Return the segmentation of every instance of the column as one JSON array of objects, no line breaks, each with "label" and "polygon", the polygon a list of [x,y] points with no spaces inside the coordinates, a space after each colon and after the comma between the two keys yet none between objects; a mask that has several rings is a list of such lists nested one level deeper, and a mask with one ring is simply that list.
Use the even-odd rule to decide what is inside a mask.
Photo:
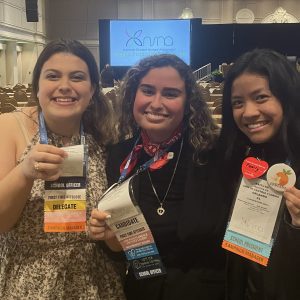
[{"label": "column", "polygon": [[234,16],[233,13],[234,5],[234,1],[232,0],[221,0],[221,23],[233,23]]},{"label": "column", "polygon": [[2,43],[0,43],[0,87],[3,87],[7,85],[6,74],[6,44]]},{"label": "column", "polygon": [[16,46],[17,56],[17,77],[18,83],[24,83],[23,78],[23,70],[22,63],[23,65],[22,58],[22,46],[17,44]]},{"label": "column", "polygon": [[6,55],[6,72],[7,76],[6,81],[7,81],[7,85],[14,86],[18,83],[18,76],[17,61],[17,57],[16,42],[7,42]]}]

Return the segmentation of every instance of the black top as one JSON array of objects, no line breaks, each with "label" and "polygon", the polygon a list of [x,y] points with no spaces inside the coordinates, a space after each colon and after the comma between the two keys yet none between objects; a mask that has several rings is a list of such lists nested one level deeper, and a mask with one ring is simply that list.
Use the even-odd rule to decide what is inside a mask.
[{"label": "black top", "polygon": [[[182,152],[174,178],[173,183],[163,205],[165,211],[165,215],[159,216],[156,211],[159,206],[159,202],[153,192],[147,172],[143,172],[136,176],[134,184],[135,196],[148,223],[167,271],[167,275],[148,279],[136,280],[130,269],[126,281],[125,288],[128,300],[134,299],[165,300],[187,299],[192,300],[201,299],[220,300],[225,298],[225,251],[220,247],[224,234],[229,204],[224,201],[224,194],[220,185],[218,164],[212,151],[208,156],[208,163],[200,166],[195,164],[192,159],[192,152],[185,137]],[[109,149],[107,172],[109,184],[116,182],[120,175],[119,166],[131,151],[136,139],[131,139],[114,146]],[[168,150],[174,152],[174,158],[161,169],[149,172],[160,199],[163,199],[173,172],[181,141],[179,140]],[[140,157],[138,165],[140,165],[149,158],[144,151]]]},{"label": "black top", "polygon": [[[179,217],[181,212],[184,195],[184,191],[187,169],[187,147],[184,146],[181,153],[173,180],[163,205],[165,212],[162,216],[158,215],[157,208],[160,206],[159,201],[155,195],[147,171],[142,172],[139,179],[140,189],[139,187],[138,203],[152,232],[160,253],[166,266],[171,265],[184,265],[184,258],[188,245],[180,241],[177,231]],[[164,197],[168,188],[176,163],[179,154],[180,140],[169,150],[174,152],[174,157],[163,168],[153,171],[149,171],[153,184],[161,202]],[[146,161],[151,158],[142,150],[140,161]],[[178,254],[182,259],[179,260]]]}]

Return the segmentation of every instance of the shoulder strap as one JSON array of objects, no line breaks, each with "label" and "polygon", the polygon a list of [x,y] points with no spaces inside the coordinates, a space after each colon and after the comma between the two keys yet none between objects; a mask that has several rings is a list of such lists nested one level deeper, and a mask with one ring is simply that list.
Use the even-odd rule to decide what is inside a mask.
[{"label": "shoulder strap", "polygon": [[14,112],[13,114],[17,121],[20,127],[24,137],[27,145],[30,143],[30,142],[27,130],[26,130],[22,120],[21,120],[20,116],[18,112]]}]

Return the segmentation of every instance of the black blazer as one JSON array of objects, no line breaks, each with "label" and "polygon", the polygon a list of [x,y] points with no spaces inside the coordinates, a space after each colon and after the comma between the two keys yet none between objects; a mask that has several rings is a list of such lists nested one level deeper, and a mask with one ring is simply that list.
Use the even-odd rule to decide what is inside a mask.
[{"label": "black blazer", "polygon": [[[189,148],[187,174],[184,194],[183,207],[178,224],[178,236],[184,242],[190,244],[191,253],[187,253],[186,260],[192,260],[192,264],[187,264],[200,271],[197,276],[198,283],[201,285],[201,297],[204,299],[216,300],[225,299],[225,268],[226,252],[221,248],[221,244],[224,234],[228,216],[229,204],[225,200],[225,196],[221,185],[218,161],[213,150],[207,156],[207,164],[199,166],[192,161],[192,152]],[[135,140],[134,138],[112,146],[108,150],[107,177],[109,185],[118,181],[120,174],[120,165],[132,150]],[[154,283],[152,290],[158,289]],[[128,299],[136,299],[130,295]],[[159,297],[149,299],[165,299]],[[139,282],[146,282],[140,279],[136,284]],[[195,299],[188,296],[189,299]]]},{"label": "black blazer", "polygon": [[[179,224],[178,233],[183,240],[188,240],[202,238],[210,239],[211,235],[221,235],[223,239],[224,227],[228,217],[228,208],[230,204],[224,195],[224,191],[221,182],[220,166],[213,150],[207,155],[208,159],[207,164],[199,166],[194,163],[192,159],[192,154],[189,155],[188,169],[184,197],[184,205]],[[108,184],[109,186],[118,181],[120,174],[120,165],[132,150],[136,139],[132,138],[118,144],[108,147],[108,157],[106,169]]]}]

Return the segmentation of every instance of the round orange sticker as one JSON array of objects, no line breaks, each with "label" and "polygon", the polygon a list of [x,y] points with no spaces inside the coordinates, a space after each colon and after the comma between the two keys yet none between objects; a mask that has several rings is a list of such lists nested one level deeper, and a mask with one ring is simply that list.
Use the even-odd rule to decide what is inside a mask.
[{"label": "round orange sticker", "polygon": [[294,186],[294,185],[296,181],[296,176],[294,171],[290,166],[283,163],[279,163],[274,165],[270,167],[267,173],[267,181],[271,188],[272,188],[277,191],[283,192],[286,188]]}]

